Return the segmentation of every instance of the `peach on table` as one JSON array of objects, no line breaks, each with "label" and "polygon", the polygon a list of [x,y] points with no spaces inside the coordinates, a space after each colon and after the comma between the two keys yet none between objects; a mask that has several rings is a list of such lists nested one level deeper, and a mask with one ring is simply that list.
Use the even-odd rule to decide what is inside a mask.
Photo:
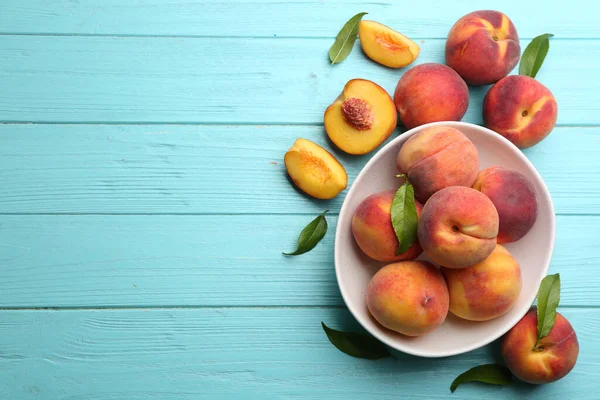
[{"label": "peach on table", "polygon": [[469,102],[469,94],[467,85],[457,73],[446,65],[434,63],[426,63],[414,67],[408,70],[399,80],[394,93],[394,101],[402,123],[408,129],[431,122],[446,121],[460,121],[466,112]]},{"label": "peach on table", "polygon": [[415,60],[419,54],[420,48],[416,43],[400,33],[384,25],[374,21],[362,20],[359,24],[359,36],[361,45],[364,52],[371,59],[385,66],[392,68],[399,68],[407,66]]},{"label": "peach on table", "polygon": [[568,320],[559,313],[556,314],[556,321],[548,335],[540,340],[539,344],[535,350],[538,334],[536,309],[534,308],[525,315],[503,338],[501,349],[503,357],[508,367],[515,376],[521,380],[534,384],[550,383],[562,378],[574,368],[579,352],[579,345],[576,333]]},{"label": "peach on table", "polygon": [[467,14],[455,23],[448,34],[445,50],[446,64],[455,70],[468,84],[477,85],[491,84],[508,75],[517,64],[520,58],[520,47],[518,34],[512,21],[504,14],[497,11],[483,10]]},{"label": "peach on table", "polygon": [[558,109],[557,102],[551,91],[538,81],[530,77],[522,75],[511,75],[501,80],[490,89],[484,98],[483,115],[485,126],[505,137],[520,148],[528,148],[538,143],[548,136],[556,124]]},{"label": "peach on table", "polygon": [[347,187],[348,178],[345,169],[334,156],[322,147],[306,139],[299,138],[285,154],[284,161],[289,175],[295,184],[303,191],[309,195],[321,199],[329,199],[334,197]]}]

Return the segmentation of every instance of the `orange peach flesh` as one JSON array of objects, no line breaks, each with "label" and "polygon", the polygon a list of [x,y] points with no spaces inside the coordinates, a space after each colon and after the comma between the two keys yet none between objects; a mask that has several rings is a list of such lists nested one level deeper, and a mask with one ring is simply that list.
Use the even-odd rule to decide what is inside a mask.
[{"label": "orange peach flesh", "polygon": [[367,288],[366,295],[367,306],[372,316],[384,327],[408,336],[419,336],[432,331],[441,325],[447,316],[449,300],[447,287],[443,276],[440,271],[428,262],[410,261],[403,261],[385,266],[374,275]]},{"label": "orange peach flesh", "polygon": [[345,152],[351,154],[365,154],[375,149],[388,138],[396,127],[397,115],[393,101],[385,90],[373,82],[361,79],[353,79],[346,84],[341,95],[326,110],[324,116],[325,129],[329,137],[335,145]]},{"label": "orange peach flesh", "polygon": [[575,331],[567,319],[557,312],[555,325],[548,335],[539,342],[538,347],[534,350],[537,339],[537,316],[535,307],[525,315],[503,338],[501,346],[502,354],[507,366],[516,377],[523,381],[534,384],[550,383],[560,379],[567,375],[575,366],[579,352],[579,345]]},{"label": "orange peach flesh", "polygon": [[[363,252],[370,257],[379,261],[388,262],[415,259],[423,252],[417,239],[406,252],[396,255],[396,251],[398,247],[398,241],[391,222],[391,206],[396,190],[388,190],[368,197],[357,207],[352,220],[352,233],[357,243]],[[420,214],[422,207],[420,203],[415,202],[418,214]]]},{"label": "orange peach flesh", "polygon": [[347,173],[343,167],[332,154],[320,146],[310,141],[301,138],[296,140],[294,144],[285,155],[284,160],[288,174],[296,185],[304,192],[316,198],[323,199],[330,199],[334,197],[347,187]]},{"label": "orange peach flesh", "polygon": [[474,321],[484,321],[499,317],[509,311],[517,300],[521,291],[522,282],[521,273],[519,265],[506,249],[498,244],[491,255],[481,262],[471,267],[460,269],[453,269],[443,268],[442,270],[446,278],[450,295],[450,311],[461,318]]},{"label": "orange peach flesh", "polygon": [[520,56],[520,47],[518,34],[513,24],[505,14],[495,11],[477,11],[466,15],[457,21],[451,29],[448,35],[445,52],[447,65],[454,69],[468,84],[479,85],[491,84],[506,76],[518,63]]},{"label": "orange peach flesh", "polygon": [[363,20],[359,23],[359,37],[362,48],[366,55],[373,60],[385,66],[392,68],[399,68],[407,66],[416,59],[420,51],[420,47],[414,42],[405,36],[382,24],[373,21]]}]

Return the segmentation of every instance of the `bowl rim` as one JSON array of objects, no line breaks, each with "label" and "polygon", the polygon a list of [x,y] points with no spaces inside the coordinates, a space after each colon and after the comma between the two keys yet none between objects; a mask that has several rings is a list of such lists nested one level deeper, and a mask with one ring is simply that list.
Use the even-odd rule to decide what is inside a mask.
[{"label": "bowl rim", "polygon": [[554,250],[556,237],[556,219],[554,205],[547,185],[535,167],[520,149],[503,136],[483,126],[471,123],[459,121],[439,121],[418,126],[402,133],[385,145],[374,154],[362,168],[356,177],[346,195],[339,212],[334,243],[334,260],[336,279],[343,301],[353,317],[367,332],[386,345],[394,349],[410,355],[428,358],[442,358],[466,353],[477,349],[489,344],[502,336],[516,324],[530,309],[537,295],[537,290],[529,294],[525,300],[531,305],[523,312],[516,314],[503,328],[486,338],[473,342],[468,346],[457,351],[450,349],[448,351],[431,353],[415,350],[409,345],[389,340],[375,331],[370,330],[365,322],[349,304],[350,295],[341,283],[341,268],[340,263],[341,249],[339,245],[341,232],[341,224],[348,216],[348,204],[347,200],[365,176],[365,172],[382,157],[390,148],[395,146],[397,142],[404,141],[418,132],[429,127],[442,126],[447,126],[459,129],[468,126],[513,148],[518,158],[530,167],[533,174],[540,183],[544,191],[544,196],[549,200],[549,204],[551,217],[549,222],[551,239],[550,247],[544,261],[542,270],[543,276],[547,275]]}]

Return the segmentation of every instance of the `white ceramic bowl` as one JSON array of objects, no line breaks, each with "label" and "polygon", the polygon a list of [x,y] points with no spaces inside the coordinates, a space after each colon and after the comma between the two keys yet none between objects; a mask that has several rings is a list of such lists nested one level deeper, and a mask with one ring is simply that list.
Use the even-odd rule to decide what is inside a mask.
[{"label": "white ceramic bowl", "polygon": [[[547,273],[555,241],[555,216],[552,202],[548,189],[536,169],[517,147],[500,135],[481,126],[460,122],[437,122],[415,128],[401,135],[386,145],[373,156],[359,174],[348,192],[341,209],[335,239],[335,265],[337,280],[343,299],[353,315],[364,328],[383,343],[402,352],[424,357],[443,357],[464,353],[488,344],[501,336],[517,323],[528,310],[535,299],[540,282]],[[449,313],[447,319],[437,330],[419,337],[408,337],[384,328],[375,321],[367,309],[365,298],[366,287],[374,273],[386,263],[377,262],[364,255],[354,240],[351,230],[351,221],[355,209],[367,196],[384,190],[398,188],[396,156],[403,143],[412,135],[429,126],[449,126],[459,129],[474,143],[478,150],[481,169],[496,165],[507,167],[522,172],[530,181],[536,190],[539,210],[536,223],[527,235],[517,242],[504,245],[522,267],[522,291],[514,307],[503,316],[486,322],[473,322],[460,319]],[[427,259],[424,254],[418,259]]]}]

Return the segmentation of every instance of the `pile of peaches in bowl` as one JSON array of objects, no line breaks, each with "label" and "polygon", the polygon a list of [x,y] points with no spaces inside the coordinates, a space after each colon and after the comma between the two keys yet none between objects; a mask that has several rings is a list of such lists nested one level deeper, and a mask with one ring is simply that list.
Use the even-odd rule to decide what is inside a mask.
[{"label": "pile of peaches in bowl", "polygon": [[[350,311],[369,332],[391,347],[414,355],[436,357],[463,353],[490,343],[516,324],[533,303],[540,281],[547,273],[554,242],[554,214],[551,199],[543,180],[525,156],[506,139],[483,127],[461,122],[437,122],[414,128],[386,145],[363,168],[347,195],[340,213],[335,239],[335,265],[340,291]],[[397,178],[397,174],[405,174],[414,189],[416,210],[418,215],[417,238],[406,252],[396,254],[399,244],[391,220],[392,199],[405,178]]]},{"label": "pile of peaches in bowl", "polygon": [[[324,113],[324,127],[330,141],[346,154],[366,155],[385,143],[399,123],[409,130],[382,147],[364,166],[344,199],[337,225],[335,243],[335,268],[340,292],[351,313],[368,332],[392,348],[418,356],[439,357],[464,353],[489,343],[511,330],[503,342],[503,355],[512,372],[526,382],[540,383],[558,380],[573,368],[579,348],[572,326],[558,313],[552,340],[560,337],[561,348],[536,349],[535,311],[530,311],[540,284],[548,270],[555,240],[555,217],[550,194],[541,177],[520,149],[531,147],[545,139],[557,123],[558,103],[548,88],[534,78],[543,60],[527,57],[531,67],[528,74],[509,75],[522,57],[517,29],[505,14],[495,11],[477,11],[460,18],[450,29],[445,48],[445,64],[427,63],[414,66],[401,74],[392,97],[384,88],[367,79],[351,79]],[[294,184],[311,197],[331,200],[348,187],[348,176],[343,165],[326,149],[302,137],[285,153],[285,166]],[[360,21],[358,35],[365,56],[389,68],[404,68],[417,59],[421,48],[404,35],[374,21]],[[401,185],[414,189],[416,236],[408,248],[401,244],[391,208]],[[469,85],[492,85],[485,95],[482,111],[484,126],[460,122],[469,107]],[[529,363],[519,360],[534,352],[537,361]]]}]

